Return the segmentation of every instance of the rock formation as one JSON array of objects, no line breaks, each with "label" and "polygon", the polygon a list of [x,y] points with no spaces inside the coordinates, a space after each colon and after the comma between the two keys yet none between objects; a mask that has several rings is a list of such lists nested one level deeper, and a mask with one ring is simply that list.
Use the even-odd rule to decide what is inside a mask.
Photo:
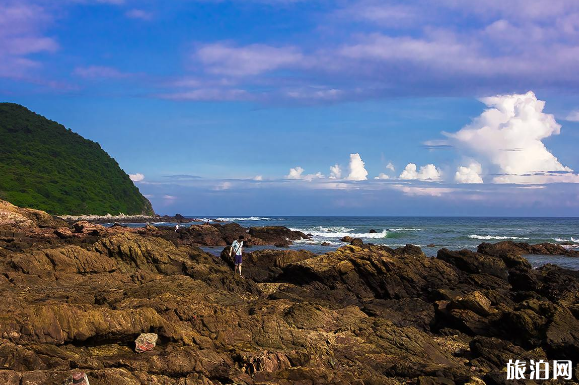
[{"label": "rock formation", "polygon": [[[49,228],[39,228],[41,222],[30,219],[24,240],[2,236],[0,242],[0,384],[62,384],[79,373],[85,373],[91,385],[128,384],[176,385],[209,384],[506,384],[505,369],[509,359],[579,360],[579,273],[550,265],[534,270],[519,254],[501,251],[507,246],[481,246],[478,252],[440,250],[436,259],[425,256],[421,249],[412,245],[397,249],[361,244],[344,246],[323,256],[295,250],[261,250],[244,255],[244,278],[236,277],[228,264],[226,249],[221,259],[210,255],[193,246],[164,237],[162,229],[88,228],[83,223],[64,231],[60,222]],[[159,336],[153,350],[135,353],[135,340],[144,332]],[[230,225],[227,230],[216,227],[215,239],[234,237],[239,229]],[[248,235],[263,240],[268,239],[261,230]]]}]

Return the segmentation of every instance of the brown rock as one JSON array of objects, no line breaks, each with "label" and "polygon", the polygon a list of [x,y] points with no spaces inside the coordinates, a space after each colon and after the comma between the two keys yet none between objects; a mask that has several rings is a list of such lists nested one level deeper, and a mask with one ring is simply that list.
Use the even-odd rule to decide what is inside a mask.
[{"label": "brown rock", "polygon": [[72,238],[73,236],[73,234],[69,227],[61,227],[59,228],[57,228],[54,232],[59,238],[64,239]]},{"label": "brown rock", "polygon": [[79,233],[89,235],[100,235],[106,233],[106,229],[103,225],[93,224],[87,221],[80,221],[73,224],[73,228],[75,233]]},{"label": "brown rock", "polygon": [[253,237],[261,239],[270,244],[274,244],[277,243],[303,239],[307,239],[307,235],[299,231],[294,231],[282,226],[265,226],[263,227],[253,227],[249,229],[249,234]]},{"label": "brown rock", "polygon": [[55,217],[43,211],[26,208],[21,208],[1,199],[0,202],[0,227],[25,228],[34,227],[47,228],[54,228],[67,226],[67,223],[63,220],[57,217]]},{"label": "brown rock", "polygon": [[455,302],[458,306],[472,311],[482,316],[486,316],[490,315],[493,311],[491,307],[491,301],[483,294],[479,291],[474,291],[463,297],[457,298]]},{"label": "brown rock", "polygon": [[354,246],[363,246],[363,240],[360,238],[355,238],[351,240],[350,244]]}]

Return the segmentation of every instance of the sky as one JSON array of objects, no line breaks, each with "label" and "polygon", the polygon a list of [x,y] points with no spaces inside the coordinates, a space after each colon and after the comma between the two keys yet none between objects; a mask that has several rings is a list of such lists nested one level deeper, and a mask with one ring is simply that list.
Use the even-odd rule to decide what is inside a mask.
[{"label": "sky", "polygon": [[158,213],[207,216],[244,215],[579,216],[579,3],[575,0],[418,0],[396,1],[351,0],[335,1],[311,0],[63,0],[1,0],[0,5],[0,101],[18,103],[98,143],[119,162]]}]

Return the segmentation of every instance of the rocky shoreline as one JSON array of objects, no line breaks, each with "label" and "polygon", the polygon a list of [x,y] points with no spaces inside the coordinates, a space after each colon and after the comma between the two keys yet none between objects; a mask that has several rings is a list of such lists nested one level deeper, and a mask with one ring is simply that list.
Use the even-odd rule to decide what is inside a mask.
[{"label": "rocky shoreline", "polygon": [[70,223],[81,221],[86,221],[92,223],[102,224],[113,223],[144,223],[142,224],[157,222],[184,223],[204,222],[202,219],[191,218],[187,218],[179,214],[174,216],[164,215],[126,215],[122,214],[116,215],[106,214],[108,215],[62,215],[58,217]]},{"label": "rocky shoreline", "polygon": [[[435,258],[426,257],[420,248],[409,245],[399,249],[363,244],[357,240],[323,256],[297,250],[259,250],[244,255],[244,278],[234,276],[226,247],[220,259],[199,250],[198,245],[225,245],[243,233],[250,245],[284,245],[308,235],[277,227],[247,229],[235,224],[196,225],[181,229],[146,227],[137,229],[80,222],[73,225],[39,211],[18,208],[0,200],[0,364],[0,384],[64,384],[75,374],[85,374],[91,385],[126,384],[178,385],[201,384],[494,384],[536,383],[505,380],[508,360],[573,360],[573,379],[567,383],[577,383],[579,356],[579,273],[550,265],[534,270],[522,255],[536,254],[576,256],[576,252],[552,244],[530,245],[512,242],[482,243],[476,252],[440,249]],[[135,341],[141,333],[154,333],[159,337],[153,350],[136,353]]]}]

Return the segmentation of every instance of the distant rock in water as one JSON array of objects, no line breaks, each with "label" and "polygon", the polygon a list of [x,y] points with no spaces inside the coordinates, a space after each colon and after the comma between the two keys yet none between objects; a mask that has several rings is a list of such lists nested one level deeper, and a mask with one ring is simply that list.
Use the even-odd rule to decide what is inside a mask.
[{"label": "distant rock in water", "polygon": [[38,209],[57,215],[62,214],[154,214],[150,202],[142,195],[126,173],[119,167],[118,163],[103,150],[98,143],[88,140],[57,123],[41,116],[20,105],[9,103],[0,103],[0,198],[16,205]]}]

